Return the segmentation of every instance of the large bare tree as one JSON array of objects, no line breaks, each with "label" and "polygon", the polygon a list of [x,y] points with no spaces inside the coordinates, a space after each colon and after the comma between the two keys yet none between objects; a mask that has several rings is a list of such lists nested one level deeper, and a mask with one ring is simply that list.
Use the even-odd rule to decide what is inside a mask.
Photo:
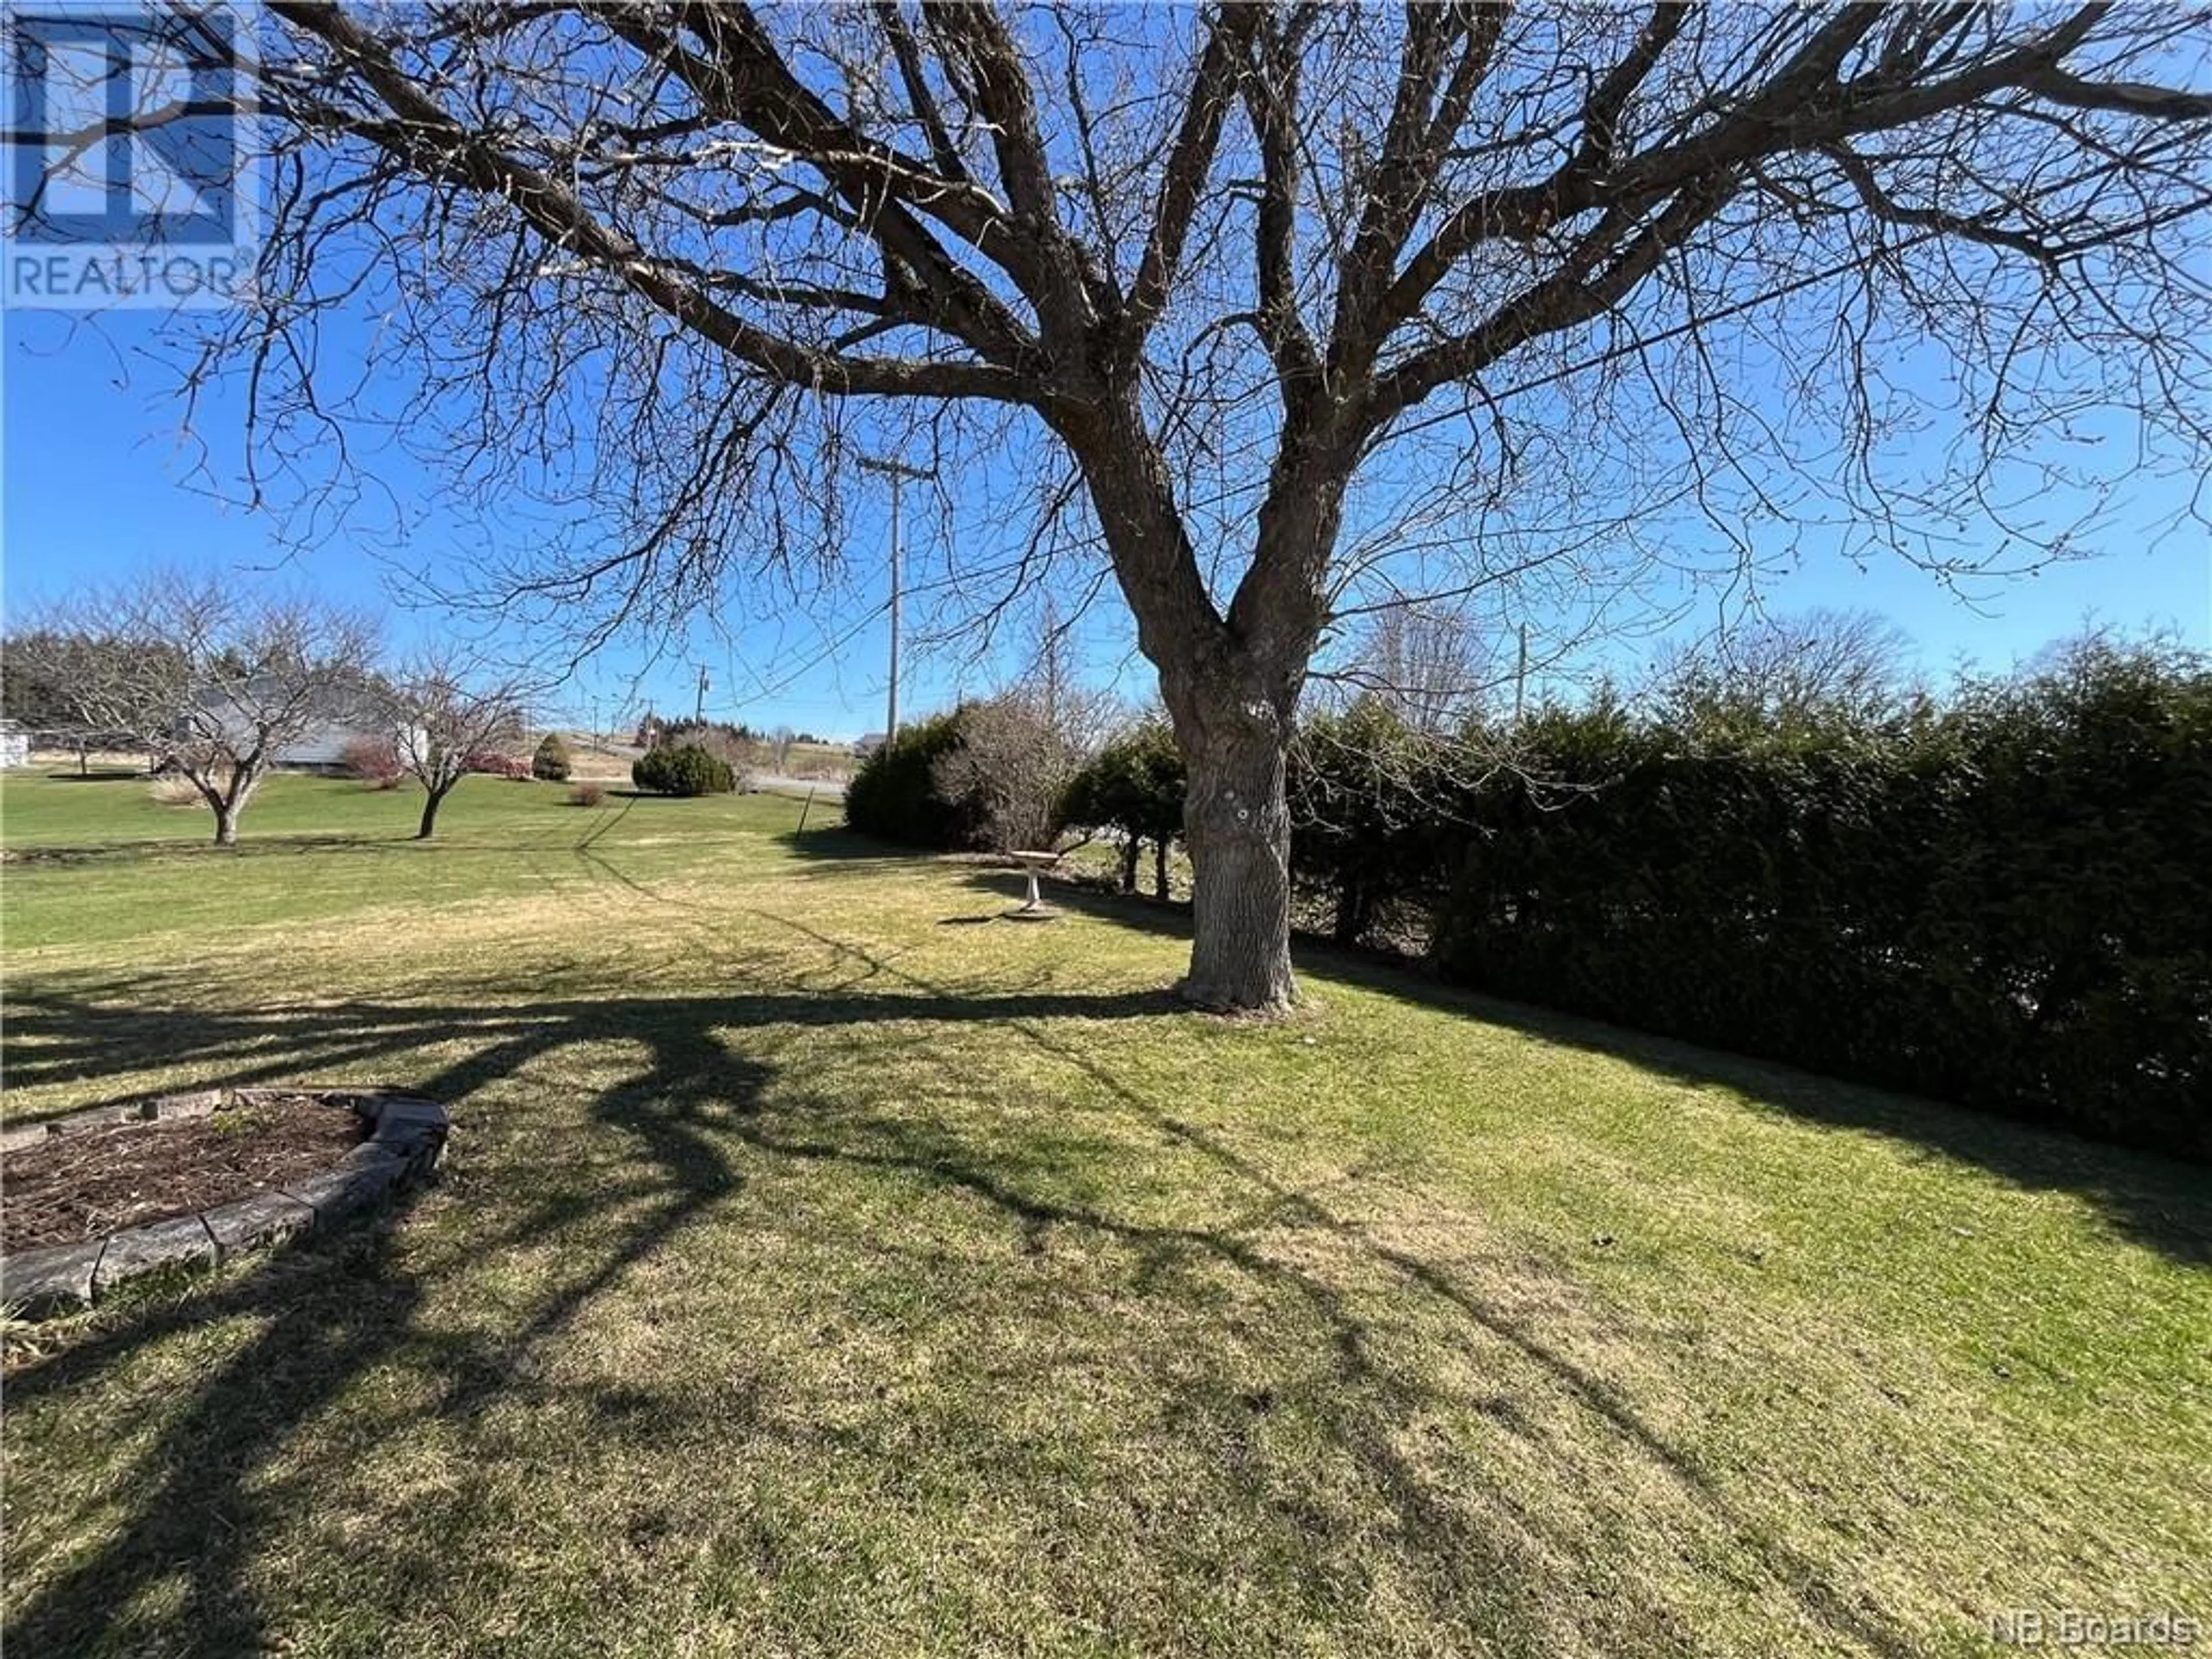
[{"label": "large bare tree", "polygon": [[[2047,550],[2067,530],[2020,504],[2049,430],[2118,408],[2168,464],[2202,460],[2212,307],[2199,264],[2212,173],[2204,17],[2179,7],[1415,5],[1022,8],[897,1],[773,9],[709,0],[392,7],[276,0],[257,82],[278,163],[260,307],[240,315],[220,351],[251,366],[263,480],[337,478],[348,409],[407,435],[481,501],[525,491],[571,507],[572,536],[491,566],[496,599],[558,605],[591,632],[665,622],[726,598],[732,573],[809,570],[836,552],[854,452],[927,447],[940,477],[1032,492],[1038,532],[1006,577],[1034,580],[1043,556],[1096,557],[1124,596],[1185,753],[1197,902],[1188,994],[1214,1006],[1272,1009],[1291,1000],[1285,752],[1316,643],[1374,571],[1440,598],[1547,575],[1572,598],[1634,575],[1661,519],[1694,513],[1748,550],[1751,520],[1838,512],[1870,544],[1942,565],[1993,517]],[[375,319],[369,383],[324,324],[346,307]]]},{"label": "large bare tree", "polygon": [[329,726],[373,727],[377,719],[377,629],[372,618],[306,595],[270,594],[234,578],[156,569],[124,581],[80,591],[51,607],[23,647],[27,664],[61,686],[75,725],[145,753],[151,770],[183,777],[212,811],[217,845],[235,844],[240,814],[261,784],[304,737]]}]

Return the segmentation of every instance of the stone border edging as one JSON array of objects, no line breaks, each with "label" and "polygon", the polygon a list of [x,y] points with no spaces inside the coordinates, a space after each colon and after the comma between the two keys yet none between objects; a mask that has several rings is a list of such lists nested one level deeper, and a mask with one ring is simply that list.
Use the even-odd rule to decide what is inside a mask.
[{"label": "stone border edging", "polygon": [[199,1212],[141,1224],[80,1243],[42,1247],[0,1259],[0,1305],[15,1317],[38,1319],[88,1308],[131,1279],[172,1267],[210,1267],[237,1254],[333,1224],[339,1218],[374,1203],[404,1183],[427,1176],[440,1159],[451,1123],[446,1107],[403,1091],[303,1085],[283,1088],[236,1088],[163,1097],[133,1106],[99,1108],[0,1132],[0,1151],[12,1150],[78,1129],[212,1115],[221,1105],[309,1093],[341,1102],[374,1126],[369,1138],[325,1171]]}]

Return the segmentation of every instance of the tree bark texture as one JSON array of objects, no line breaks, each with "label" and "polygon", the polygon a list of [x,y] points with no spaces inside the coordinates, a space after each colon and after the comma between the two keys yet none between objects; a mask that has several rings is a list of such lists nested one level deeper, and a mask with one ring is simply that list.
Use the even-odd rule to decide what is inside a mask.
[{"label": "tree bark texture", "polygon": [[1289,952],[1290,823],[1285,798],[1286,755],[1283,728],[1273,720],[1246,715],[1185,740],[1188,781],[1184,836],[1194,866],[1194,939],[1190,970],[1182,991],[1201,1007],[1261,1012],[1281,1012],[1293,1002],[1297,989]]}]

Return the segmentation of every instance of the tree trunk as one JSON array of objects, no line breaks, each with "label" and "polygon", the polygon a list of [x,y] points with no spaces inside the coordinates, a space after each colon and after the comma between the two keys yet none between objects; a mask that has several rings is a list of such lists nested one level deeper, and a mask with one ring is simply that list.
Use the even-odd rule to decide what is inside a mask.
[{"label": "tree trunk", "polygon": [[1048,415],[1079,463],[1137,629],[1138,647],[1158,671],[1186,769],[1183,837],[1192,865],[1194,937],[1190,969],[1180,990],[1193,1003],[1222,1011],[1283,1012],[1297,995],[1289,950],[1289,816],[1285,797],[1287,749],[1293,714],[1316,639],[1328,614],[1324,577],[1340,520],[1343,492],[1364,434],[1318,382],[1285,389],[1292,409],[1274,473],[1256,518],[1254,560],[1224,613],[1209,591],[1164,458],[1149,430],[1133,368],[1117,361],[1094,364],[1098,383],[1087,396],[1056,404]]},{"label": "tree trunk", "polygon": [[1356,945],[1366,932],[1370,918],[1365,884],[1358,876],[1349,871],[1342,871],[1339,877],[1340,885],[1334,920],[1334,936],[1338,943],[1346,945]]},{"label": "tree trunk", "polygon": [[1170,897],[1169,871],[1170,839],[1165,836],[1155,841],[1155,896],[1158,900],[1166,901]]},{"label": "tree trunk", "polygon": [[1285,798],[1286,753],[1281,723],[1255,718],[1249,704],[1231,719],[1183,740],[1188,778],[1184,838],[1194,871],[1194,941],[1190,971],[1182,994],[1201,1006],[1226,1010],[1280,1012],[1297,994],[1289,952],[1289,817]]},{"label": "tree trunk", "polygon": [[1143,838],[1130,833],[1124,841],[1121,851],[1120,891],[1126,895],[1134,895],[1138,890],[1138,872]]},{"label": "tree trunk", "polygon": [[221,847],[236,844],[238,819],[245,805],[257,790],[264,768],[257,755],[244,764],[234,764],[227,779],[218,787],[219,767],[196,774],[187,773],[215,812],[216,822],[216,843]]},{"label": "tree trunk", "polygon": [[444,797],[444,792],[433,790],[426,793],[425,803],[421,816],[416,839],[428,840],[433,837],[436,817]]}]

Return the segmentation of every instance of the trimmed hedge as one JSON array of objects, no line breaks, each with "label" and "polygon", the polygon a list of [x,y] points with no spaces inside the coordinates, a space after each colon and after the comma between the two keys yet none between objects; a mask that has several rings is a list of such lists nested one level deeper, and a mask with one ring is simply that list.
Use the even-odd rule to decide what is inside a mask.
[{"label": "trimmed hedge", "polygon": [[1459,750],[1413,731],[1374,699],[1362,699],[1344,714],[1310,719],[1303,724],[1292,749],[1286,787],[1293,829],[1292,877],[1304,900],[1298,921],[1323,925],[1340,944],[1402,943],[1426,936],[1426,912],[1443,889],[1442,877],[1464,831],[1450,815],[1461,807]]},{"label": "trimmed hedge", "polygon": [[1844,722],[1781,736],[1662,726],[1612,705],[1540,714],[1515,736],[1510,768],[1452,762],[1472,750],[1384,730],[1299,747],[1293,873],[1334,901],[1340,937],[1374,937],[1389,915],[1424,917],[1433,963],[1445,978],[1520,999],[2203,1160],[2212,1152],[2212,666],[2185,653],[2092,643],[2038,674],[1965,686],[1951,703],[1875,726]]},{"label": "trimmed hedge", "polygon": [[636,787],[650,792],[684,797],[734,792],[737,787],[735,775],[729,764],[696,744],[652,748],[632,764],[632,778]]},{"label": "trimmed hedge", "polygon": [[[1346,942],[1425,951],[1442,977],[1500,994],[2202,1160],[2212,1160],[2212,661],[2177,648],[2090,641],[2033,673],[1962,684],[1942,707],[1920,699],[1885,720],[1841,709],[1765,731],[1740,717],[1640,714],[1607,695],[1577,710],[1540,709],[1511,732],[1474,730],[1447,741],[1413,732],[1372,702],[1307,723],[1291,755],[1292,873],[1302,906]],[[933,786],[934,763],[962,742],[958,714],[918,724],[869,757],[847,796],[854,828],[925,847],[972,846],[975,830]],[[1070,821],[1159,840],[1179,824],[1181,779],[1157,732],[1130,738],[1078,777],[1065,802]]]}]

